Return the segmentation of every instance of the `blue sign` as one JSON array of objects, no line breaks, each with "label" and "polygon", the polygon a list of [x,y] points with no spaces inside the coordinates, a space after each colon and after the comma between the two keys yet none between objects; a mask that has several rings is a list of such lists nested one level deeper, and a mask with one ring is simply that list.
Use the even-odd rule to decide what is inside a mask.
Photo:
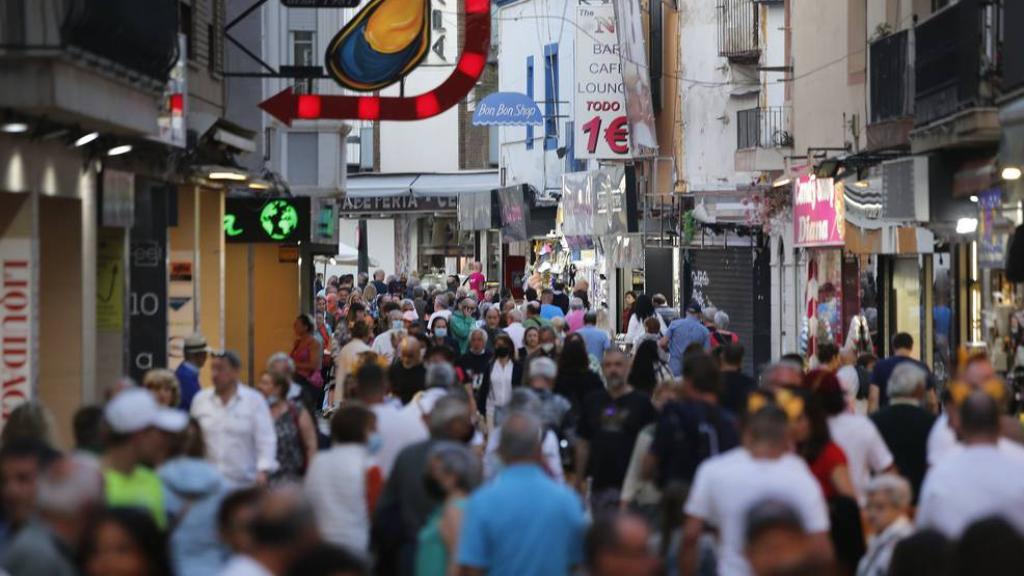
[{"label": "blue sign", "polygon": [[497,92],[489,95],[477,103],[472,122],[476,126],[499,125],[543,125],[543,116],[539,107],[531,98],[524,94],[515,92]]}]

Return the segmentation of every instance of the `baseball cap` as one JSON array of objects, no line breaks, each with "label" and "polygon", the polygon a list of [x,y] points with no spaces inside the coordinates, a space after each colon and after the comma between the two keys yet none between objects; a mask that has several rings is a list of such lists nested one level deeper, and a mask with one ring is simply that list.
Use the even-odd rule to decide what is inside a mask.
[{"label": "baseball cap", "polygon": [[701,314],[702,309],[699,303],[695,301],[691,301],[686,308],[687,312],[697,314]]},{"label": "baseball cap", "polygon": [[181,432],[187,426],[188,418],[184,412],[160,406],[151,392],[142,388],[130,388],[124,390],[113,397],[104,410],[104,417],[107,423],[114,432],[121,434],[130,434],[138,432],[150,427],[155,427],[161,430],[174,433]]}]

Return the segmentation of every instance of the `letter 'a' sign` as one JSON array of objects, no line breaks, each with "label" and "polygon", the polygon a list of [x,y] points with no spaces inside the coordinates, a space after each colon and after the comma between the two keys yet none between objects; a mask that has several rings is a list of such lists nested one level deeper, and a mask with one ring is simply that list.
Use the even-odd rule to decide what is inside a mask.
[{"label": "letter 'a' sign", "polygon": [[[461,101],[475,85],[485,68],[490,42],[490,16],[491,0],[465,0],[462,18],[464,29],[462,49],[452,74],[438,86],[423,94],[397,97],[383,97],[373,93],[399,82],[422,63],[430,46],[430,0],[369,0],[333,38],[328,45],[324,59],[328,75],[345,88],[365,95],[341,95],[295,94],[290,87],[263,102],[259,107],[290,127],[292,120],[341,119],[386,120],[420,120],[438,115]],[[307,4],[303,0],[282,0],[286,3]]]}]

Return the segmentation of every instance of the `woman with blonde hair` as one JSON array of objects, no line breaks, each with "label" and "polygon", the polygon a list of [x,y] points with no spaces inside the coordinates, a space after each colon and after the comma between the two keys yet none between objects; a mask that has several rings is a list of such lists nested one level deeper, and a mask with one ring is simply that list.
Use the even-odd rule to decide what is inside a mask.
[{"label": "woman with blonde hair", "polygon": [[143,387],[152,392],[158,403],[163,406],[170,408],[178,408],[180,403],[180,384],[173,371],[165,369],[151,369],[145,373],[143,380]]}]

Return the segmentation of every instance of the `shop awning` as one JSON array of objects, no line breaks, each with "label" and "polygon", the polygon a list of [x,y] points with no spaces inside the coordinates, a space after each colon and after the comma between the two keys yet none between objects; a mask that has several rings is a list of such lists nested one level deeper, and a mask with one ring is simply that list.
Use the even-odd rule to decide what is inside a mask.
[{"label": "shop awning", "polygon": [[346,189],[346,196],[352,198],[391,197],[411,194],[412,184],[419,175],[415,174],[365,174],[361,175],[348,175]]},{"label": "shop awning", "polygon": [[444,174],[420,174],[412,184],[412,191],[415,196],[422,197],[447,196],[457,196],[462,194],[471,193],[487,192],[499,188],[500,184],[498,171],[488,171],[450,173]]}]

